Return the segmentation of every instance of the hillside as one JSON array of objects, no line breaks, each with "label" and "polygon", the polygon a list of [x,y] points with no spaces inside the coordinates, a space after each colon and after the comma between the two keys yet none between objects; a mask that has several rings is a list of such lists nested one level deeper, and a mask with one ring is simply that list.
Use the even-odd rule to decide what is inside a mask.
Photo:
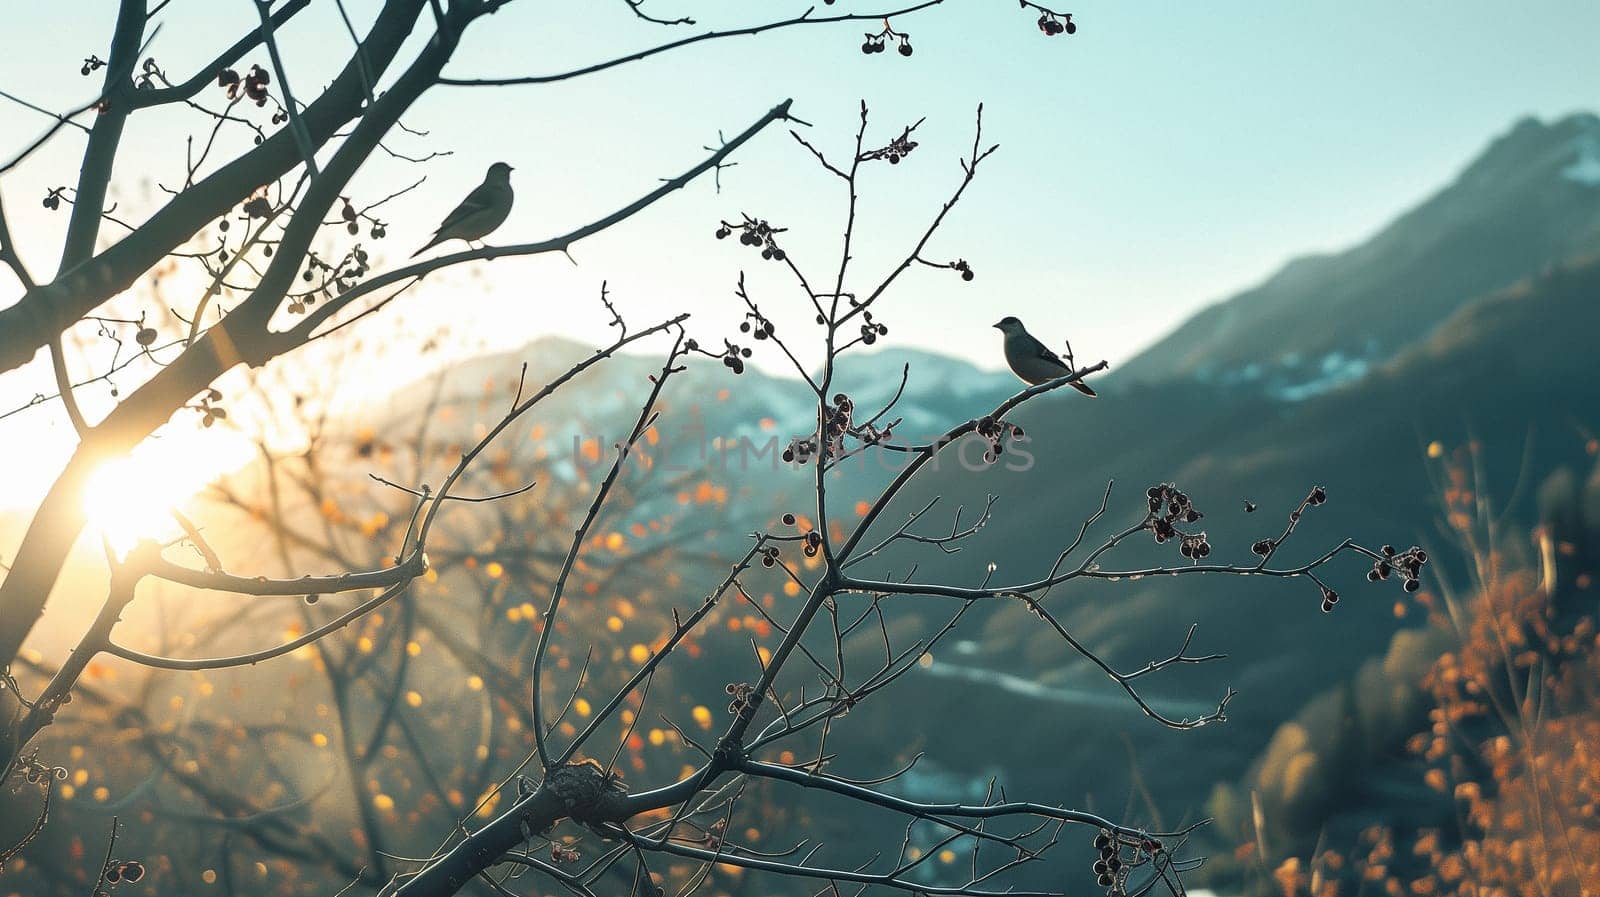
[{"label": "hillside", "polygon": [[[975,579],[991,560],[1008,581],[1041,575],[1113,478],[1118,486],[1100,536],[1139,518],[1145,485],[1173,479],[1195,499],[1217,550],[1211,561],[1249,562],[1249,544],[1282,528],[1285,515],[1312,484],[1323,484],[1332,498],[1305,519],[1285,555],[1305,559],[1348,535],[1374,545],[1384,542],[1432,544],[1437,504],[1424,449],[1435,438],[1449,445],[1479,440],[1493,497],[1513,514],[1530,512],[1530,496],[1516,487],[1523,469],[1548,470],[1584,457],[1587,434],[1600,429],[1600,391],[1589,345],[1600,326],[1600,261],[1567,264],[1464,306],[1435,331],[1357,384],[1293,404],[1190,383],[1138,388],[1100,403],[1053,397],[1017,417],[1033,437],[1039,464],[1031,471],[942,477],[921,482],[902,501],[910,509],[939,494],[952,504],[997,494],[1000,519],[960,556],[918,553],[923,578]],[[1229,660],[1152,678],[1143,693],[1172,708],[1202,707],[1230,685],[1239,691],[1226,725],[1189,732],[1164,732],[1116,700],[1117,689],[1020,607],[990,608],[971,623],[955,665],[1022,677],[1043,689],[1009,687],[998,677],[944,677],[930,711],[954,698],[975,707],[974,732],[994,731],[1007,718],[1032,721],[1017,737],[1021,756],[1049,755],[1049,769],[1008,770],[1027,782],[1119,804],[1129,796],[1129,746],[1137,757],[1146,783],[1172,813],[1197,812],[1213,780],[1238,778],[1278,724],[1328,685],[1354,675],[1366,658],[1381,655],[1401,622],[1390,611],[1399,587],[1365,583],[1363,565],[1352,560],[1329,579],[1346,598],[1331,615],[1319,613],[1317,588],[1308,583],[1220,578],[1089,583],[1057,591],[1050,604],[1076,635],[1126,669],[1172,651],[1189,623],[1198,622],[1195,650],[1227,652]],[[1103,566],[1183,562],[1174,550],[1137,539],[1103,559]],[[955,734],[929,751],[941,763],[977,765],[984,751]],[[1060,709],[1062,695],[1080,695],[1070,713]],[[1260,506],[1253,515],[1242,509],[1246,498]]]},{"label": "hillside", "polygon": [[1202,311],[1114,373],[1120,383],[1154,383],[1182,379],[1265,391],[1286,398],[1300,398],[1354,379],[1427,335],[1466,301],[1507,286],[1550,265],[1600,245],[1600,118],[1585,112],[1547,123],[1531,118],[1520,121],[1467,166],[1453,182],[1361,244],[1341,253],[1296,258],[1263,283]]}]

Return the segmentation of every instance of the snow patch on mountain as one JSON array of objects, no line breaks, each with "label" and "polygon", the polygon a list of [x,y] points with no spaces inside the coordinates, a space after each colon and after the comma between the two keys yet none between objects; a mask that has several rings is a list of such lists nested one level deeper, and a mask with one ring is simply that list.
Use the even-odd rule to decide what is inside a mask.
[{"label": "snow patch on mountain", "polygon": [[1575,161],[1561,170],[1561,176],[1566,179],[1589,187],[1600,187],[1600,127],[1591,127],[1573,141],[1574,149],[1577,157]]},{"label": "snow patch on mountain", "polygon": [[1371,363],[1368,358],[1350,357],[1336,351],[1324,356],[1319,367],[1321,375],[1314,379],[1293,385],[1276,387],[1268,392],[1275,398],[1286,401],[1297,402],[1317,396],[1362,379],[1370,371]]}]

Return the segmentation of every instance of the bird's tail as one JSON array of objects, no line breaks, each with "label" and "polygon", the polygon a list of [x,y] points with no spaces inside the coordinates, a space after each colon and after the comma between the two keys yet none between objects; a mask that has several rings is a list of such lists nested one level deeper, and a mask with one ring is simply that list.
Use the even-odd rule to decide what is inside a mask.
[{"label": "bird's tail", "polygon": [[1080,380],[1069,384],[1075,389],[1086,396],[1091,397],[1097,397],[1098,393],[1085,383]]},{"label": "bird's tail", "polygon": [[426,244],[409,257],[414,258],[443,241],[444,238],[438,234],[434,234],[436,235]]}]

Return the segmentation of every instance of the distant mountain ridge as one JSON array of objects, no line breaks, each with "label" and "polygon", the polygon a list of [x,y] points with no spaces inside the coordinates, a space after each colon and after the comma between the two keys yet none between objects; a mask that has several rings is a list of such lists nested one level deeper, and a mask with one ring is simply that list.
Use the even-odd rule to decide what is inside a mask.
[{"label": "distant mountain ridge", "polygon": [[1359,245],[1341,253],[1296,258],[1259,285],[1202,310],[1155,345],[1123,365],[1111,377],[1121,383],[1154,383],[1182,379],[1264,392],[1280,399],[1301,399],[1358,379],[1409,345],[1426,338],[1450,314],[1473,299],[1504,288],[1555,263],[1600,246],[1600,116],[1582,112],[1548,123],[1526,117],[1493,142],[1449,185]]}]

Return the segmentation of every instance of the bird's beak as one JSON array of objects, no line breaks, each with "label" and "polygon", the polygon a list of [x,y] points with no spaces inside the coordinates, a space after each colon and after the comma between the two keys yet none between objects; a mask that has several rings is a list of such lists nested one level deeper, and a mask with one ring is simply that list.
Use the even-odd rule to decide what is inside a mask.
[{"label": "bird's beak", "polygon": [[1000,329],[1002,325],[1001,324],[1000,322],[996,322],[996,323],[992,325],[993,328]]}]

